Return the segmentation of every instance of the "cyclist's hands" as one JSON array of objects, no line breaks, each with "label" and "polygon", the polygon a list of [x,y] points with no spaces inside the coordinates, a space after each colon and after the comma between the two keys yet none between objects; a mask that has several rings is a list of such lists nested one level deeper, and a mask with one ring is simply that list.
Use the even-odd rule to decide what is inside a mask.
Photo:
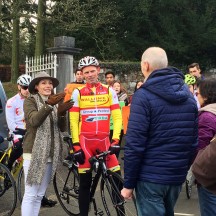
[{"label": "cyclist's hands", "polygon": [[117,139],[112,139],[111,143],[111,147],[110,145],[109,149],[111,156],[112,154],[116,154],[120,151],[119,140]]},{"label": "cyclist's hands", "polygon": [[73,144],[74,146],[74,155],[73,153],[75,161],[79,163],[80,164],[84,164],[85,160],[85,155],[82,149],[81,148],[80,144],[79,143],[75,143]]},{"label": "cyclist's hands", "polygon": [[58,116],[65,116],[67,110],[68,110],[73,107],[74,103],[74,101],[73,100],[69,100],[65,102],[60,102],[58,105]]},{"label": "cyclist's hands", "polygon": [[23,139],[17,139],[13,141],[13,145],[14,149],[17,149],[22,147],[22,145],[23,141],[22,143]]},{"label": "cyclist's hands", "polygon": [[63,98],[64,100],[65,94],[65,92],[61,92],[61,93],[50,95],[47,101],[46,102],[47,104],[53,106],[60,102]]},{"label": "cyclist's hands", "polygon": [[20,135],[24,136],[26,132],[26,129],[16,128],[14,132],[13,130],[13,134]]}]

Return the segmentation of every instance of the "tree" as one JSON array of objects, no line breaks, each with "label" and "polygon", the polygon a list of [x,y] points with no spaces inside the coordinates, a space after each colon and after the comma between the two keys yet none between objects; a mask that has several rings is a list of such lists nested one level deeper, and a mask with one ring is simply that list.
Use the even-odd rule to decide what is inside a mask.
[{"label": "tree", "polygon": [[35,52],[35,56],[39,56],[44,54],[45,46],[45,24],[46,4],[46,0],[39,0],[38,3],[37,25],[36,34],[36,39]]},{"label": "tree", "polygon": [[17,16],[19,12],[20,5],[19,4],[19,0],[14,0],[13,3],[12,8],[13,6],[13,16],[12,23],[13,21],[12,43],[12,55],[11,72],[11,81],[12,83],[16,83],[16,81],[19,75],[19,21],[20,17],[18,16]]}]

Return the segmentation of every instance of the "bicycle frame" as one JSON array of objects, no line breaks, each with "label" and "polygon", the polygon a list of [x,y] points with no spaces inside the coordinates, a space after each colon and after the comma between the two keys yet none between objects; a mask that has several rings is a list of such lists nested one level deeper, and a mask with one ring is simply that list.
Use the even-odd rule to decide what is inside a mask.
[{"label": "bicycle frame", "polygon": [[4,152],[0,159],[0,163],[3,163],[4,165],[3,161],[4,163],[4,158],[5,160],[7,156],[9,158],[12,151],[12,145],[13,145],[10,140],[9,143],[8,147]]},{"label": "bicycle frame", "polygon": [[[4,152],[0,159],[0,163],[5,164],[3,165],[7,165],[5,163],[5,160],[9,159],[11,154],[13,145],[13,140],[12,142],[11,138],[9,138],[7,139],[8,143],[8,148],[3,151]],[[12,169],[12,174],[15,179],[18,176],[19,172],[21,169],[23,165],[23,160],[21,156],[21,161],[17,162],[16,160],[15,162]]]},{"label": "bicycle frame", "polygon": [[[95,215],[100,215],[100,211],[97,207],[96,202],[94,197],[95,193],[96,190],[99,182],[101,178],[105,179],[108,175],[107,171],[108,171],[107,167],[105,163],[105,159],[106,157],[110,152],[111,151],[106,151],[99,154],[91,158],[95,158],[95,162],[94,160],[92,164],[90,161],[91,165],[91,169],[88,171],[86,172],[92,172],[94,170],[96,173],[92,180],[92,183],[90,191],[90,202],[92,202],[94,207]],[[99,163],[95,166],[99,166],[97,167],[93,167],[96,165],[94,164]],[[110,192],[111,194],[111,190],[110,188]]]}]

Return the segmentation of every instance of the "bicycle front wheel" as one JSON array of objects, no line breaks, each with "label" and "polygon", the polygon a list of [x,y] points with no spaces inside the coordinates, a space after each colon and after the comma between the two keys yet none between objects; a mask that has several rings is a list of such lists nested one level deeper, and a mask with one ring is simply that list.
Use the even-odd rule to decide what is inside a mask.
[{"label": "bicycle front wheel", "polygon": [[68,215],[74,216],[79,215],[79,206],[78,202],[79,186],[79,180],[77,170],[73,167],[69,169],[67,166],[62,166],[56,173],[53,181],[54,187],[55,192],[59,202],[64,210]]},{"label": "bicycle front wheel", "polygon": [[17,197],[16,184],[10,172],[6,166],[0,163],[0,207],[0,215],[3,216],[11,216],[16,206],[17,201]]},{"label": "bicycle front wheel", "polygon": [[131,200],[124,200],[124,199],[121,195],[121,190],[123,187],[123,180],[121,176],[116,173],[109,171],[108,172],[108,176],[101,179],[101,183],[100,188],[102,200],[105,210],[108,216],[136,216],[137,212],[135,198],[134,196]]}]

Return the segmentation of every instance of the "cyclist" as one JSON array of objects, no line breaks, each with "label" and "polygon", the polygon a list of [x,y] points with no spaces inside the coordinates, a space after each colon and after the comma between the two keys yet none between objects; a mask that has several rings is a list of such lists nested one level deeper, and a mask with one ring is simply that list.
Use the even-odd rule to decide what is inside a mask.
[{"label": "cyclist", "polygon": [[[90,191],[92,176],[91,172],[87,172],[90,168],[89,158],[96,154],[96,150],[104,151],[109,149],[111,152],[107,159],[107,165],[110,170],[120,173],[120,167],[117,159],[115,155],[120,149],[119,144],[119,140],[122,124],[122,118],[117,95],[114,90],[106,85],[101,84],[98,80],[98,75],[100,71],[99,63],[96,57],[88,56],[83,58],[79,62],[78,67],[83,73],[86,83],[84,86],[75,89],[72,94],[72,98],[74,101],[74,105],[70,110],[70,125],[74,150],[74,158],[79,164],[78,170],[80,175],[79,203],[80,213],[81,216],[87,216],[90,202]],[[110,115],[112,115],[114,126],[114,130],[111,144],[109,138]]]},{"label": "cyclist", "polygon": [[184,81],[188,86],[189,89],[194,96],[195,100],[196,100],[198,109],[200,108],[200,105],[196,95],[197,89],[197,81],[196,77],[190,74],[186,74],[185,77]]},{"label": "cyclist", "polygon": [[[9,133],[13,135],[14,137],[14,145],[10,157],[8,161],[8,167],[10,171],[12,168],[13,163],[23,154],[22,142],[22,138],[25,132],[26,126],[24,118],[24,114],[23,107],[24,101],[29,95],[28,87],[32,79],[31,76],[27,75],[28,74],[24,74],[20,76],[19,76],[17,80],[17,83],[18,93],[7,101],[6,106],[6,119],[9,130]],[[57,202],[52,200],[47,199],[44,195],[41,204],[43,206],[50,206],[50,207],[54,206]],[[12,132],[17,131],[17,134],[12,134],[14,133]]]},{"label": "cyclist", "polygon": [[13,134],[14,131],[18,131],[16,132],[20,134],[14,134],[14,147],[9,159],[8,163],[8,167],[10,171],[14,162],[17,159],[21,156],[23,152],[22,147],[22,140],[20,140],[24,134],[25,129],[25,125],[23,107],[24,99],[28,97],[29,93],[28,90],[28,86],[31,81],[31,77],[28,75],[24,74],[19,77],[17,81],[18,93],[7,101],[6,106],[6,119],[10,134]]}]

